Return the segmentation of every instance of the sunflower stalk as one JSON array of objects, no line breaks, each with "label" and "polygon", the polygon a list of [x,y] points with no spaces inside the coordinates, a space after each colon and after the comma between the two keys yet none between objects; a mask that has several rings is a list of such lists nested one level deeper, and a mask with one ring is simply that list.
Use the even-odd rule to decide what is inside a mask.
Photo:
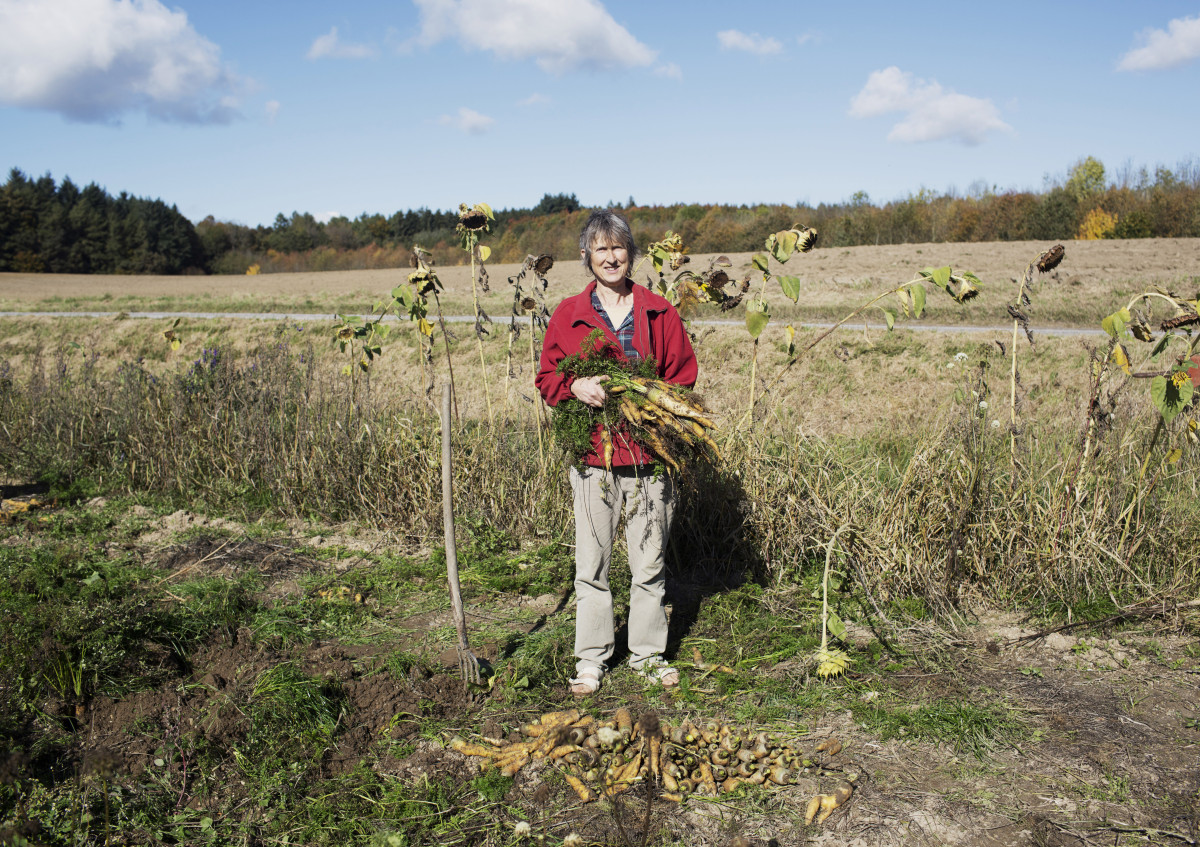
[{"label": "sunflower stalk", "polygon": [[491,321],[479,304],[479,287],[481,278],[485,292],[487,288],[487,275],[484,265],[491,252],[490,248],[479,244],[480,234],[489,230],[488,221],[495,219],[491,209],[487,204],[480,203],[470,207],[465,204],[459,205],[459,222],[456,227],[462,248],[469,253],[471,261],[471,280],[477,344],[480,360],[489,428],[494,428],[494,419],[487,368],[482,339],[487,332],[482,323]]},{"label": "sunflower stalk", "polygon": [[840,650],[830,650],[828,644],[829,613],[828,600],[828,586],[832,560],[838,536],[850,530],[849,524],[842,524],[834,533],[827,547],[822,586],[821,646],[814,658],[817,666],[816,671],[821,678],[842,674],[849,665],[849,658]]},{"label": "sunflower stalk", "polygon": [[1031,305],[1030,295],[1036,272],[1040,274],[1048,273],[1060,264],[1065,254],[1063,246],[1057,245],[1042,253],[1027,266],[1020,280],[1017,297],[1008,310],[1013,319],[1013,329],[1010,352],[1011,359],[1010,376],[1010,459],[1014,474],[1017,469],[1017,453],[1016,440],[1018,432],[1017,417],[1018,400],[1017,395],[1017,386],[1019,379],[1017,364],[1017,355],[1019,331],[1023,329],[1029,344],[1033,346],[1033,337],[1028,317],[1024,309]]}]

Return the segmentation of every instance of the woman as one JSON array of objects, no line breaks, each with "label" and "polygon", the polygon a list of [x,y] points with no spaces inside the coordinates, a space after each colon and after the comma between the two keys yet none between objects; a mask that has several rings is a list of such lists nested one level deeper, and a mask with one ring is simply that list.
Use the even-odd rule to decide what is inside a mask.
[{"label": "woman", "polygon": [[[678,684],[680,674],[663,660],[668,624],[664,602],[665,575],[664,554],[674,508],[674,487],[671,478],[656,468],[654,455],[637,444],[616,437],[611,471],[606,471],[598,429],[593,434],[593,450],[570,472],[576,531],[576,676],[569,681],[573,695],[581,696],[597,692],[614,650],[613,604],[608,578],[613,542],[622,512],[626,512],[626,536],[632,580],[628,626],[629,665],[646,678],[667,687]],[[545,338],[536,385],[551,407],[572,396],[591,407],[601,407],[605,400],[604,377],[573,378],[555,371],[565,356],[579,354],[582,341],[597,328],[626,360],[654,359],[661,379],[690,387],[697,378],[697,363],[683,322],[671,303],[630,279],[631,263],[637,251],[628,222],[613,210],[596,210],[589,217],[580,236],[581,260],[594,278],[580,294],[565,299],[553,313]]]}]

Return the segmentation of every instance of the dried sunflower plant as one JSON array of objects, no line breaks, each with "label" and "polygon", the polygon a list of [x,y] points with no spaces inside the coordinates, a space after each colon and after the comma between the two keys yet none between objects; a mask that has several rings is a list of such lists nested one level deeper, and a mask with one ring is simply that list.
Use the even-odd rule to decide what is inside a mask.
[{"label": "dried sunflower plant", "polygon": [[1017,421],[1021,399],[1019,395],[1020,375],[1017,364],[1017,355],[1019,332],[1023,331],[1030,347],[1034,347],[1034,339],[1030,324],[1028,309],[1032,306],[1031,295],[1037,278],[1054,270],[1062,262],[1065,255],[1065,248],[1059,244],[1042,253],[1028,265],[1018,282],[1018,291],[1014,302],[1007,306],[1008,313],[1013,320],[1011,347],[1008,351],[1004,351],[1004,346],[999,344],[1001,351],[1010,355],[1010,420],[1009,433],[1011,462],[1014,470],[1018,467],[1017,448],[1017,437],[1022,433]]},{"label": "dried sunflower plant", "polygon": [[[668,230],[663,239],[650,245],[642,261],[650,260],[658,278],[647,275],[647,287],[656,292],[672,303],[685,321],[690,321],[702,303],[718,303],[722,310],[728,310],[740,301],[742,297],[728,294],[724,289],[731,281],[726,269],[731,267],[731,260],[723,255],[712,258],[706,271],[698,273],[684,266],[690,263],[688,248],[683,245],[681,236]],[[668,277],[667,270],[677,272],[674,277]]]},{"label": "dried sunflower plant", "polygon": [[485,325],[493,322],[480,306],[479,291],[486,293],[490,290],[485,263],[490,258],[491,248],[479,243],[481,235],[489,231],[489,221],[495,220],[492,210],[487,204],[479,203],[469,207],[465,204],[459,205],[459,221],[456,228],[462,248],[470,254],[472,294],[474,313],[474,331],[477,341],[489,426],[494,426],[494,420],[486,362],[483,346],[483,336],[490,334]]},{"label": "dried sunflower plant", "polygon": [[[768,281],[775,275],[783,293],[794,303],[798,302],[800,290],[800,279],[795,276],[770,274],[768,253],[758,253],[752,259],[752,266],[761,272],[761,287],[757,295],[746,302],[746,327],[753,341],[748,406],[746,417],[752,419],[756,403],[755,399],[759,338],[771,319],[766,295]],[[818,235],[817,230],[797,224],[792,228],[768,235],[764,246],[779,264],[784,264],[796,253],[807,253],[817,245]],[[793,353],[795,330],[792,325],[788,325],[787,330],[789,356]]]},{"label": "dried sunflower plant", "polygon": [[[800,359],[826,338],[849,321],[871,309],[879,308],[890,333],[901,318],[921,318],[927,302],[927,284],[940,288],[957,303],[965,303],[978,295],[984,283],[974,273],[944,266],[923,268],[915,277],[875,296],[821,332],[802,349],[798,350],[795,341],[795,327],[787,326],[787,360],[756,396],[752,395],[748,410],[731,430],[731,435],[752,419],[754,409]],[[753,301],[747,305],[747,327],[758,343],[755,328],[760,334],[769,319],[765,301],[760,298],[761,306]],[[770,236],[766,243],[776,257],[792,243],[790,237],[780,241],[780,236],[786,233],[810,233],[814,244],[816,237],[815,230],[790,230]],[[780,283],[786,296],[798,303],[800,293],[799,278],[781,275]],[[764,285],[768,274],[765,255],[760,254],[754,258],[754,266],[764,273]],[[797,253],[813,247],[811,242],[804,248],[802,238],[797,238],[794,249]],[[883,305],[885,300],[895,297],[896,306]]]},{"label": "dried sunflower plant", "polygon": [[[545,299],[549,283],[546,275],[554,265],[554,258],[547,254],[527,256],[517,274],[508,278],[508,282],[513,288],[513,296],[508,339],[506,378],[510,386],[505,390],[504,412],[507,413],[511,384],[517,377],[513,354],[514,343],[519,339],[523,330],[524,318],[528,317],[529,345],[529,356],[531,373],[536,373],[539,355],[538,340],[539,329],[543,337],[551,315]],[[525,398],[536,405],[540,422],[545,424],[545,410],[539,396]],[[539,427],[539,445],[543,435]]]},{"label": "dried sunflower plant", "polygon": [[[1134,495],[1119,518],[1124,524],[1119,548],[1125,548],[1135,516],[1142,508],[1146,497],[1167,468],[1178,465],[1183,456],[1182,446],[1169,446],[1160,458],[1157,471],[1147,483],[1147,476],[1157,447],[1165,434],[1194,445],[1200,442],[1196,408],[1196,384],[1200,380],[1200,293],[1190,300],[1164,289],[1158,288],[1134,296],[1127,305],[1104,318],[1101,325],[1110,337],[1109,362],[1128,378],[1149,380],[1151,401],[1158,414],[1154,430],[1140,465]],[[1151,346],[1140,371],[1135,371],[1125,342],[1131,339]],[[1157,320],[1161,334],[1156,336],[1151,326]],[[1185,412],[1186,422],[1177,425],[1176,421]],[[1085,450],[1091,447],[1085,441]]]},{"label": "dried sunflower plant", "polygon": [[341,352],[350,354],[351,362],[343,368],[343,373],[355,378],[358,373],[368,373],[375,358],[382,354],[382,344],[390,336],[390,326],[384,321],[389,315],[404,316],[416,325],[418,332],[418,354],[426,398],[431,397],[435,383],[433,364],[433,340],[436,330],[434,323],[430,320],[429,299],[433,297],[444,342],[450,381],[453,386],[454,379],[447,332],[441,310],[439,294],[444,288],[434,269],[431,253],[418,245],[413,246],[410,261],[411,272],[405,282],[392,289],[390,299],[376,303],[368,317],[338,315],[339,324],[335,327],[332,342]]}]

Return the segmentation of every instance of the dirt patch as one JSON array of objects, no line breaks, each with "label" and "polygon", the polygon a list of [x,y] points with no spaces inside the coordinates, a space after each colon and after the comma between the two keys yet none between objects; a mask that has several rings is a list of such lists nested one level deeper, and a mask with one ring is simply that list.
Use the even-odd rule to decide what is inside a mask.
[{"label": "dirt patch", "polygon": [[154,556],[158,565],[170,572],[168,579],[177,579],[182,577],[213,576],[233,578],[246,573],[256,573],[266,578],[275,579],[312,570],[320,564],[298,553],[288,544],[263,542],[244,538],[231,538],[204,534],[166,548]]},{"label": "dirt patch", "polygon": [[[834,776],[801,776],[794,785],[758,791],[753,800],[711,804],[699,799],[681,807],[657,797],[658,789],[642,785],[615,801],[580,805],[569,787],[542,762],[522,769],[505,799],[517,812],[557,839],[574,830],[596,844],[674,838],[688,844],[724,844],[739,836],[758,844],[943,845],[1076,844],[1101,831],[1110,843],[1122,843],[1123,831],[1169,830],[1193,839],[1200,831],[1196,800],[1200,795],[1200,729],[1196,729],[1196,664],[1183,651],[1196,640],[1176,633],[1148,631],[1096,639],[1066,637],[989,650],[986,645],[1002,642],[1010,624],[995,621],[972,634],[973,647],[961,647],[952,673],[897,673],[890,677],[897,695],[912,703],[947,697],[1002,700],[1027,726],[1027,736],[995,745],[979,756],[943,745],[900,737],[883,740],[857,723],[851,708],[802,717],[814,729],[793,739],[803,748],[833,734],[845,744],[836,766],[859,775],[855,797],[819,829],[806,829],[801,818],[809,797],[834,786]],[[428,673],[416,665],[400,676],[382,666],[378,647],[320,643],[285,654],[243,632],[208,644],[193,656],[191,674],[172,685],[117,700],[98,698],[86,718],[85,759],[106,750],[132,778],[150,769],[187,783],[187,752],[202,745],[231,750],[243,742],[248,728],[243,707],[259,674],[283,661],[294,661],[310,676],[338,681],[343,715],[319,766],[324,776],[337,776],[364,765],[412,784],[427,777],[463,786],[480,773],[479,760],[461,756],[418,734],[431,719],[496,735],[511,734],[520,718],[470,698],[453,673]],[[233,787],[236,770],[231,759],[219,771]],[[1121,654],[1120,667],[1104,667],[1101,656]],[[688,714],[667,709],[661,717],[674,722]],[[187,549],[192,558],[206,548],[195,544]]]},{"label": "dirt patch", "polygon": [[[187,755],[171,757],[171,751],[193,750],[202,744],[209,749],[231,751],[244,743],[249,729],[246,705],[252,698],[255,683],[264,672],[285,661],[297,664],[307,675],[332,681],[340,692],[341,718],[320,763],[325,776],[337,775],[378,757],[380,740],[401,741],[414,736],[424,721],[463,718],[469,705],[462,682],[455,676],[430,674],[415,666],[402,678],[390,672],[377,659],[378,648],[333,644],[317,645],[301,651],[284,653],[255,641],[250,631],[242,630],[233,638],[209,643],[193,656],[191,674],[155,691],[139,692],[120,699],[97,697],[85,718],[84,758],[101,749],[115,757],[118,772],[137,778],[148,768],[163,770],[185,780]],[[413,763],[386,757],[378,766],[394,770],[413,769]],[[233,759],[224,762],[226,769],[233,769]]]},{"label": "dirt patch", "polygon": [[184,510],[179,510],[158,520],[154,528],[141,535],[139,541],[142,545],[151,546],[162,544],[172,539],[180,533],[191,530],[202,529],[224,530],[233,533],[241,530],[241,526],[235,522],[220,518],[211,518]]}]

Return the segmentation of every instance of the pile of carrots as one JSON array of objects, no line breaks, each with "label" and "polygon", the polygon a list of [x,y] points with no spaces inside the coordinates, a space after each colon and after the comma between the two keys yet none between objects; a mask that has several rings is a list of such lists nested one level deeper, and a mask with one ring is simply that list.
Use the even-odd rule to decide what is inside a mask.
[{"label": "pile of carrots", "polygon": [[[472,744],[457,736],[450,741],[451,748],[461,754],[486,758],[483,768],[495,768],[510,778],[532,761],[543,760],[561,769],[564,777],[584,803],[623,792],[637,784],[656,779],[662,787],[662,798],[680,803],[692,793],[713,796],[732,791],[742,784],[789,785],[801,774],[821,773],[831,759],[840,753],[843,745],[835,738],[824,739],[809,756],[775,738],[711,721],[696,725],[686,720],[674,727],[661,721],[657,713],[648,711],[635,721],[627,708],[621,708],[608,720],[600,721],[575,709],[549,713],[520,727],[521,741],[484,738],[484,744]],[[815,795],[808,805],[807,822],[821,823],[853,794],[854,775],[844,779],[832,793]]]}]

